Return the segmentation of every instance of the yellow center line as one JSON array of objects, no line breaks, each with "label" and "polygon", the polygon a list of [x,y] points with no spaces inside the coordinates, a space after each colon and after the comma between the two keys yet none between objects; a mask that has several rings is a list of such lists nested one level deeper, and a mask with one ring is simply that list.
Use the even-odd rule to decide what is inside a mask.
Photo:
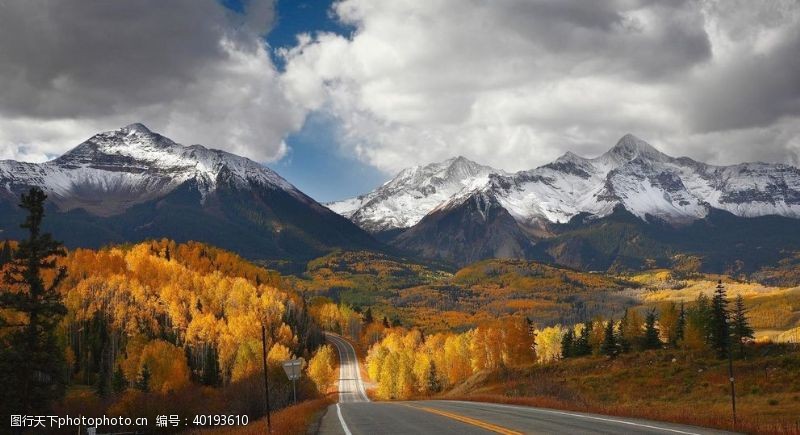
[{"label": "yellow center line", "polygon": [[501,426],[496,425],[480,420],[453,413],[419,405],[404,404],[402,405],[421,410],[446,417],[485,429],[497,433],[507,435],[522,435],[522,432],[515,431]]}]

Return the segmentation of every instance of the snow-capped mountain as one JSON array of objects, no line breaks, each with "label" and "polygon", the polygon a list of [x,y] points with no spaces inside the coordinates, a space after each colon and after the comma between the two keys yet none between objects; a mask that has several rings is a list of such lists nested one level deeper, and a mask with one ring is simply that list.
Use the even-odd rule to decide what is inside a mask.
[{"label": "snow-capped mountain", "polygon": [[394,178],[370,193],[354,198],[327,204],[330,209],[350,219],[363,228],[373,233],[400,228],[407,228],[413,226],[432,210],[461,192],[474,190],[486,185],[491,174],[505,174],[490,167],[481,165],[460,156],[442,162],[409,168],[402,171]]},{"label": "snow-capped mountain", "polygon": [[109,216],[121,213],[133,205],[166,195],[185,182],[194,181],[203,198],[217,188],[218,181],[224,179],[242,187],[255,182],[267,188],[283,190],[302,201],[313,204],[314,202],[273,171],[251,160],[222,151],[209,149],[200,145],[184,146],[156,133],[137,123],[116,130],[99,133],[58,158],[41,164],[26,163],[13,161],[0,161],[0,184],[10,193],[20,186],[41,186],[62,211],[82,208],[96,215]]},{"label": "snow-capped mountain", "polygon": [[724,210],[741,217],[776,215],[800,219],[800,172],[798,168],[782,164],[746,163],[729,166],[713,166],[686,158],[673,158],[662,153],[643,141],[631,135],[626,135],[610,150],[597,158],[587,159],[568,153],[548,165],[495,180],[485,188],[494,191],[505,208],[522,224],[535,220],[563,223],[580,213],[587,213],[600,217],[607,216],[619,205],[644,221],[653,217],[675,224],[683,224],[705,217],[712,208]]},{"label": "snow-capped mountain", "polygon": [[16,237],[20,219],[16,203],[20,193],[32,186],[43,187],[55,209],[46,220],[54,227],[54,233],[72,246],[93,246],[113,242],[133,241],[155,237],[207,241],[254,258],[309,257],[333,248],[376,246],[374,240],[353,224],[310,198],[273,171],[249,159],[199,145],[183,146],[137,123],[119,129],[97,134],[55,160],[39,164],[0,160],[0,237]]},{"label": "snow-capped mountain", "polygon": [[[568,152],[553,162],[531,170],[508,174],[459,158],[436,164],[404,170],[394,179],[367,195],[329,205],[333,209],[371,232],[394,228],[412,227],[431,211],[455,207],[477,194],[490,195],[523,226],[537,226],[549,223],[565,223],[578,214],[585,213],[598,217],[608,216],[619,205],[643,220],[656,218],[675,224],[683,224],[705,217],[713,207],[743,217],[777,215],[800,219],[800,169],[783,164],[747,163],[729,166],[708,165],[685,157],[674,158],[662,153],[642,140],[630,134],[623,136],[613,148],[597,158],[584,158]],[[459,161],[472,171],[454,171],[450,177],[440,177],[441,170]],[[446,184],[447,188],[432,187],[431,179]]]},{"label": "snow-capped mountain", "polygon": [[[668,265],[674,255],[688,253],[702,257],[718,271],[777,261],[783,253],[800,249],[800,202],[800,169],[785,164],[745,163],[728,166],[709,165],[686,157],[673,158],[631,135],[626,135],[613,147],[597,158],[585,158],[569,152],[551,163],[530,170],[507,174],[469,162],[471,166],[484,168],[478,176],[456,177],[449,182],[450,189],[432,189],[433,194],[426,194],[428,177],[413,178],[409,174],[425,172],[423,168],[448,166],[441,164],[409,169],[377,190],[357,199],[334,204],[333,208],[372,233],[393,229],[382,234],[396,247],[425,256],[462,264],[489,257],[530,257],[581,268],[600,269],[656,263]],[[392,185],[401,185],[402,189],[387,189]],[[752,263],[741,266],[745,257]]]}]

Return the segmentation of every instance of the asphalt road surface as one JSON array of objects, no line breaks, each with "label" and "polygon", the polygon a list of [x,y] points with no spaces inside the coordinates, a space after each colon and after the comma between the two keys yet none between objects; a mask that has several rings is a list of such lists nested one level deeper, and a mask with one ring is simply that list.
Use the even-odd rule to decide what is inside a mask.
[{"label": "asphalt road surface", "polygon": [[340,358],[339,403],[330,406],[322,420],[319,433],[324,435],[399,434],[530,434],[722,434],[727,432],[675,424],[549,409],[487,403],[439,400],[396,402],[370,402],[360,376],[358,359],[352,346],[345,340],[333,334],[327,334],[327,340],[336,347]]}]

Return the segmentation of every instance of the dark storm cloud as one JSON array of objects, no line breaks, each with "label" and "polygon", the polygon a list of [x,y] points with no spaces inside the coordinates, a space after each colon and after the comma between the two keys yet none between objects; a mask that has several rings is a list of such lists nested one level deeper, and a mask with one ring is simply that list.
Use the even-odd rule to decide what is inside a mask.
[{"label": "dark storm cloud", "polygon": [[691,124],[695,130],[702,132],[768,126],[783,117],[800,114],[800,29],[796,29],[792,35],[767,52],[734,58],[723,68],[718,68],[696,82],[687,87],[690,91],[687,109],[691,114]]},{"label": "dark storm cloud", "polygon": [[232,15],[214,0],[140,0],[134,1],[27,0],[1,2],[0,10],[0,83],[1,112],[6,116],[65,117],[102,116],[110,111],[127,111],[132,107],[159,103],[179,94],[196,78],[197,71],[209,63],[223,60],[227,56],[219,42],[223,32],[229,30]]},{"label": "dark storm cloud", "polygon": [[429,1],[345,0],[334,2],[332,16],[352,30],[346,36],[322,32],[300,36],[297,45],[281,51],[286,72],[276,71],[262,37],[275,21],[273,0],[244,0],[242,14],[228,10],[214,0],[16,0],[0,0],[0,158],[43,158],[96,131],[140,120],[180,141],[220,147],[263,160],[279,158],[285,151],[284,137],[299,128],[308,112],[320,111],[338,121],[339,141],[346,151],[385,171],[462,154],[508,170],[535,167],[569,150],[597,156],[629,131],[670,153],[726,163],[744,160],[797,161],[800,151],[800,4],[795,0],[591,0],[433,0]]},{"label": "dark storm cloud", "polygon": [[[275,70],[262,37],[271,27],[274,17],[274,0],[246,0],[241,12],[231,11],[215,0],[146,0],[124,1],[84,0],[0,0],[0,143],[0,157],[41,159],[41,154],[56,155],[98,130],[116,128],[131,122],[142,122],[183,142],[198,143],[222,148],[262,160],[275,159],[285,152],[284,136],[302,125],[302,112],[294,109],[283,97]],[[38,147],[39,153],[19,151]],[[54,143],[56,135],[61,135],[60,143]]]}]

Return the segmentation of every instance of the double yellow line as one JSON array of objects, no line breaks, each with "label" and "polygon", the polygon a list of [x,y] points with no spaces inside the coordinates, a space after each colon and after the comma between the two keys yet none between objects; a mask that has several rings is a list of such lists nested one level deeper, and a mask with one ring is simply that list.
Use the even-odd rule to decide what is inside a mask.
[{"label": "double yellow line", "polygon": [[407,404],[402,405],[421,410],[446,417],[491,431],[497,433],[505,435],[522,435],[522,432],[515,431],[501,426],[496,425],[480,420],[449,412],[424,406]]}]

